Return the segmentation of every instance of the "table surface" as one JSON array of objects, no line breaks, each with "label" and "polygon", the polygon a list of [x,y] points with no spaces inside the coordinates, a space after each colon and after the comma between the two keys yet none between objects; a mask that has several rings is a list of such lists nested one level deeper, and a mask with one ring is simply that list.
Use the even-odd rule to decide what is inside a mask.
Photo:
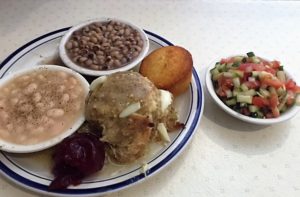
[{"label": "table surface", "polygon": [[[293,70],[293,74],[299,79],[300,75],[299,63],[300,59],[300,30],[299,26],[300,16],[300,2],[286,1],[230,1],[188,0],[145,0],[111,1],[107,0],[79,1],[70,0],[66,1],[52,0],[32,1],[34,0],[8,1],[0,0],[0,33],[1,37],[0,54],[0,61],[22,45],[38,36],[57,29],[75,24],[88,19],[106,16],[124,19],[132,22],[143,28],[159,34],[177,45],[183,46],[192,53],[195,67],[199,74],[204,85],[204,75],[206,67],[217,58],[252,51],[265,57],[281,60],[288,69]],[[213,103],[205,90],[205,110],[200,124],[191,142],[179,157],[161,172],[142,183],[121,191],[106,196],[112,197],[147,196],[207,196],[300,196],[300,134],[299,130],[300,114],[288,121],[276,125],[266,126],[257,126],[245,123],[229,116]],[[37,195],[23,190],[4,179],[0,177],[0,190],[1,196],[13,196],[32,197]]]}]

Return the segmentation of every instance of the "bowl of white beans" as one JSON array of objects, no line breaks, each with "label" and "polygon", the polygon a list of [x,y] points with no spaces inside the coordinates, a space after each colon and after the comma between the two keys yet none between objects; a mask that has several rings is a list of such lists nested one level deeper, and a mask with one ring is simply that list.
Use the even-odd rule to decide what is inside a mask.
[{"label": "bowl of white beans", "polygon": [[97,76],[108,75],[116,72],[125,71],[132,69],[140,63],[146,55],[149,49],[149,40],[145,32],[140,28],[129,22],[118,19],[108,18],[102,18],[87,21],[74,26],[63,36],[59,46],[59,54],[63,62],[69,67],[82,74],[93,76]]},{"label": "bowl of white beans", "polygon": [[53,146],[75,132],[85,120],[84,115],[85,100],[89,90],[89,83],[78,73],[68,68],[54,65],[38,65],[40,66],[31,67],[12,73],[0,80],[0,150],[16,153],[27,153],[39,151]]}]

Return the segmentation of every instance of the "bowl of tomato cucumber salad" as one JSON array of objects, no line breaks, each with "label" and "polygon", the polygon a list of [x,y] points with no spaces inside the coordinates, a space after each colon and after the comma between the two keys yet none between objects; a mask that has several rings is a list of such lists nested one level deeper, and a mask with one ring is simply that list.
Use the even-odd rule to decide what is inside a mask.
[{"label": "bowl of tomato cucumber salad", "polygon": [[300,86],[298,86],[295,80],[281,63],[276,60],[270,61],[255,55],[252,51],[244,55],[236,55],[220,59],[209,66],[206,73],[206,84],[208,91],[215,102],[224,110],[231,115],[241,120],[252,123],[263,125],[267,125],[281,122],[289,119],[296,115],[299,110],[300,100]]}]

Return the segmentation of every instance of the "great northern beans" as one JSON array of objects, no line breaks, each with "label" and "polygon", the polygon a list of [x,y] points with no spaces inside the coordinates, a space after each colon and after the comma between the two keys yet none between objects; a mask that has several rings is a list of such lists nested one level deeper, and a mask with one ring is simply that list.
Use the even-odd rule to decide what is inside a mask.
[{"label": "great northern beans", "polygon": [[83,86],[79,80],[71,74],[61,71],[55,71],[41,68],[32,72],[16,77],[8,82],[0,88],[0,139],[17,144],[36,144],[45,141],[58,135],[70,128],[81,113],[83,113],[85,99]]}]

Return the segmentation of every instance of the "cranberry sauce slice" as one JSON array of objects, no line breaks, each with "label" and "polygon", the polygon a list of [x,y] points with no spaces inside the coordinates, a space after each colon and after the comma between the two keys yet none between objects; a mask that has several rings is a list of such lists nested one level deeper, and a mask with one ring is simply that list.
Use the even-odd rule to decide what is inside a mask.
[{"label": "cranberry sauce slice", "polygon": [[54,166],[52,172],[56,178],[52,182],[49,187],[50,190],[55,190],[67,188],[70,185],[76,185],[80,184],[83,178],[96,172],[102,169],[104,164],[105,156],[105,150],[104,145],[95,135],[88,133],[76,133],[71,136],[63,140],[56,148],[53,154]]}]

